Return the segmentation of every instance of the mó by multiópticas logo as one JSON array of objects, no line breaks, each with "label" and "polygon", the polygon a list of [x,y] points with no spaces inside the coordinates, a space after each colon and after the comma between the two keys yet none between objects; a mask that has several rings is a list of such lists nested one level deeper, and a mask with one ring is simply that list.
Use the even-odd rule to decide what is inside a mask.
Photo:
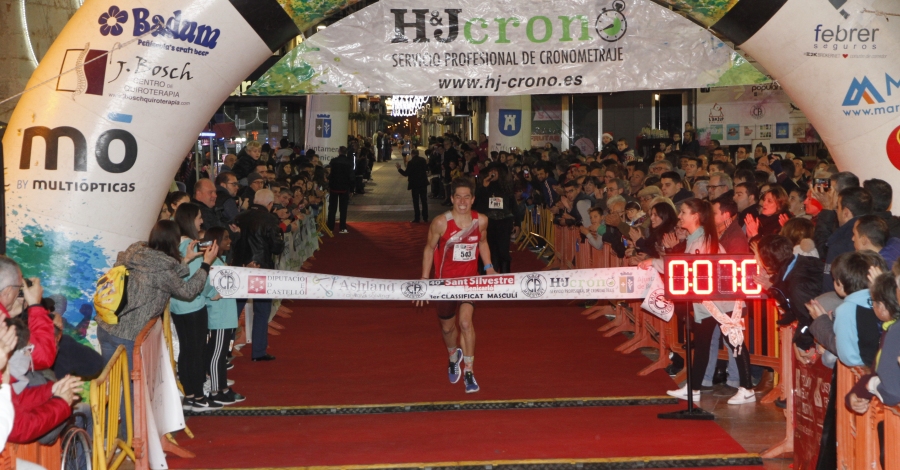
[{"label": "m\u00f3 by multi\u00f3pticas logo", "polygon": [[211,49],[215,49],[220,33],[219,29],[187,19],[182,19],[181,10],[177,10],[167,19],[161,15],[152,15],[147,8],[133,8],[129,19],[129,12],[113,5],[99,16],[100,32],[103,36],[111,35],[118,36],[124,32],[124,25],[131,19],[133,23],[132,35],[136,37],[144,35],[149,32],[152,37],[162,37],[174,39]]},{"label": "m\u00f3 by multi\u00f3pticas logo", "polygon": [[[459,36],[461,24],[464,41],[474,44],[482,44],[488,42],[501,44],[512,43],[521,33],[516,33],[524,30],[526,40],[532,43],[545,43],[555,38],[557,42],[591,41],[590,26],[593,14],[559,15],[552,19],[548,16],[538,15],[525,18],[515,16],[490,18],[478,17],[467,19],[463,22],[460,18],[464,13],[462,9],[431,10],[426,8],[408,10],[410,9],[389,9],[393,16],[393,23],[390,33],[392,43],[421,43],[433,41],[448,43],[455,41]],[[604,8],[594,21],[594,29],[600,39],[609,42],[615,42],[623,37],[627,29],[627,22],[624,12],[626,6],[624,0],[615,0],[609,8]],[[414,38],[407,35],[408,29],[415,31]]]}]

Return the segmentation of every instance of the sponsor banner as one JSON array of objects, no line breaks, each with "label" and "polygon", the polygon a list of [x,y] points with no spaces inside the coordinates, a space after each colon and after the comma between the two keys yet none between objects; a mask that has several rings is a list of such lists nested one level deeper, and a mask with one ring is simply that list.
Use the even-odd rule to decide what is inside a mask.
[{"label": "sponsor banner", "polygon": [[715,85],[761,83],[769,81],[724,43],[678,14],[648,0],[456,0],[426,3],[414,0],[381,0],[316,33],[290,52],[252,86],[247,93],[258,95],[290,95],[315,93],[404,94],[471,96],[496,96],[591,93],[636,90],[694,88]]},{"label": "sponsor banner", "polygon": [[[794,433],[793,440],[794,451],[793,468],[797,470],[811,470],[816,468],[831,385],[833,370],[825,367],[819,359],[811,364],[804,365],[792,358],[794,365],[793,406]],[[840,401],[837,406],[843,406],[843,397],[837,397]]]},{"label": "sponsor banner", "polygon": [[297,28],[275,0],[254,1],[254,11],[277,10],[265,20],[269,29],[260,29],[240,6],[226,0],[193,1],[189,0],[86,0],[58,35],[30,79],[12,115],[3,142],[5,159],[8,254],[21,262],[24,274],[41,277],[44,284],[69,298],[66,320],[75,327],[93,315],[88,299],[94,293],[96,280],[113,262],[115,254],[137,240],[146,240],[174,175],[210,118],[235,87],[273,52],[258,31],[275,32],[280,18],[296,36]]},{"label": "sponsor banner", "polygon": [[760,141],[768,143],[818,143],[817,136],[803,112],[792,103],[791,99],[777,82],[766,84],[715,88],[701,91],[698,95],[698,137],[702,145],[707,145],[710,140],[718,140],[723,145],[750,145]]},{"label": "sponsor banner", "polygon": [[339,154],[339,146],[347,146],[348,124],[348,116],[350,108],[350,97],[344,95],[324,96],[307,96],[307,115],[305,135],[307,149],[313,149],[320,158],[320,162],[326,165]]},{"label": "sponsor banner", "polygon": [[[749,40],[740,47],[763,65],[791,97],[791,101],[806,114],[841,171],[852,171],[862,180],[879,178],[895,186],[900,180],[900,156],[894,143],[900,122],[900,22],[892,19],[900,13],[900,4],[894,0],[847,0],[838,2],[827,0],[790,0]],[[900,192],[894,191],[893,207],[900,207]]]},{"label": "sponsor banner", "polygon": [[668,321],[673,313],[673,305],[664,298],[664,287],[660,275],[654,270],[644,270],[634,267],[570,270],[489,275],[447,279],[405,280],[376,279],[345,276],[234,267],[212,266],[210,274],[211,284],[224,298],[323,299],[346,300],[422,300],[426,301],[495,300],[562,300],[585,299],[643,299],[642,308]]}]

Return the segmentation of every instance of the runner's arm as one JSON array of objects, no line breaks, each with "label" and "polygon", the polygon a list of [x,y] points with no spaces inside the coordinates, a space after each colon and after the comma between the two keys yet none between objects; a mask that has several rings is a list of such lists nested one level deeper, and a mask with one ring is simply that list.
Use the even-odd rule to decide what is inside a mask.
[{"label": "runner's arm", "polygon": [[[484,266],[492,265],[490,249],[487,239],[488,217],[480,213],[478,221],[480,230],[479,253]],[[486,274],[497,274],[496,270],[493,266],[489,269],[486,269]]]},{"label": "runner's arm", "polygon": [[433,263],[434,252],[443,233],[446,229],[446,219],[442,216],[438,216],[433,219],[430,225],[425,247],[424,249],[422,267],[422,279],[429,279]]}]

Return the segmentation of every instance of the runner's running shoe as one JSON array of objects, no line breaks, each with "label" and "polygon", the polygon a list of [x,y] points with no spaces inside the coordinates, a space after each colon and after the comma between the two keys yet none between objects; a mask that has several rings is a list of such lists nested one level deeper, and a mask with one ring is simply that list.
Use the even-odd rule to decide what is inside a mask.
[{"label": "runner's running shoe", "polygon": [[463,353],[461,349],[457,348],[456,355],[456,361],[450,360],[448,370],[449,379],[450,383],[454,384],[458,382],[461,376],[461,371],[460,367],[462,360]]},{"label": "runner's running shoe", "polygon": [[466,393],[472,393],[479,392],[480,388],[476,381],[474,377],[474,373],[471,371],[466,371],[464,375],[465,377],[465,383]]}]

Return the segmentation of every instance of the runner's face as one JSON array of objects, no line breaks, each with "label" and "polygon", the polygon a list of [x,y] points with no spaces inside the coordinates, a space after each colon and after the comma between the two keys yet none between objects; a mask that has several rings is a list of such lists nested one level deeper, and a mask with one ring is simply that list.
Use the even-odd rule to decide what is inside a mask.
[{"label": "runner's face", "polygon": [[452,197],[455,210],[460,213],[468,213],[471,209],[474,199],[469,188],[463,188],[457,188]]}]

